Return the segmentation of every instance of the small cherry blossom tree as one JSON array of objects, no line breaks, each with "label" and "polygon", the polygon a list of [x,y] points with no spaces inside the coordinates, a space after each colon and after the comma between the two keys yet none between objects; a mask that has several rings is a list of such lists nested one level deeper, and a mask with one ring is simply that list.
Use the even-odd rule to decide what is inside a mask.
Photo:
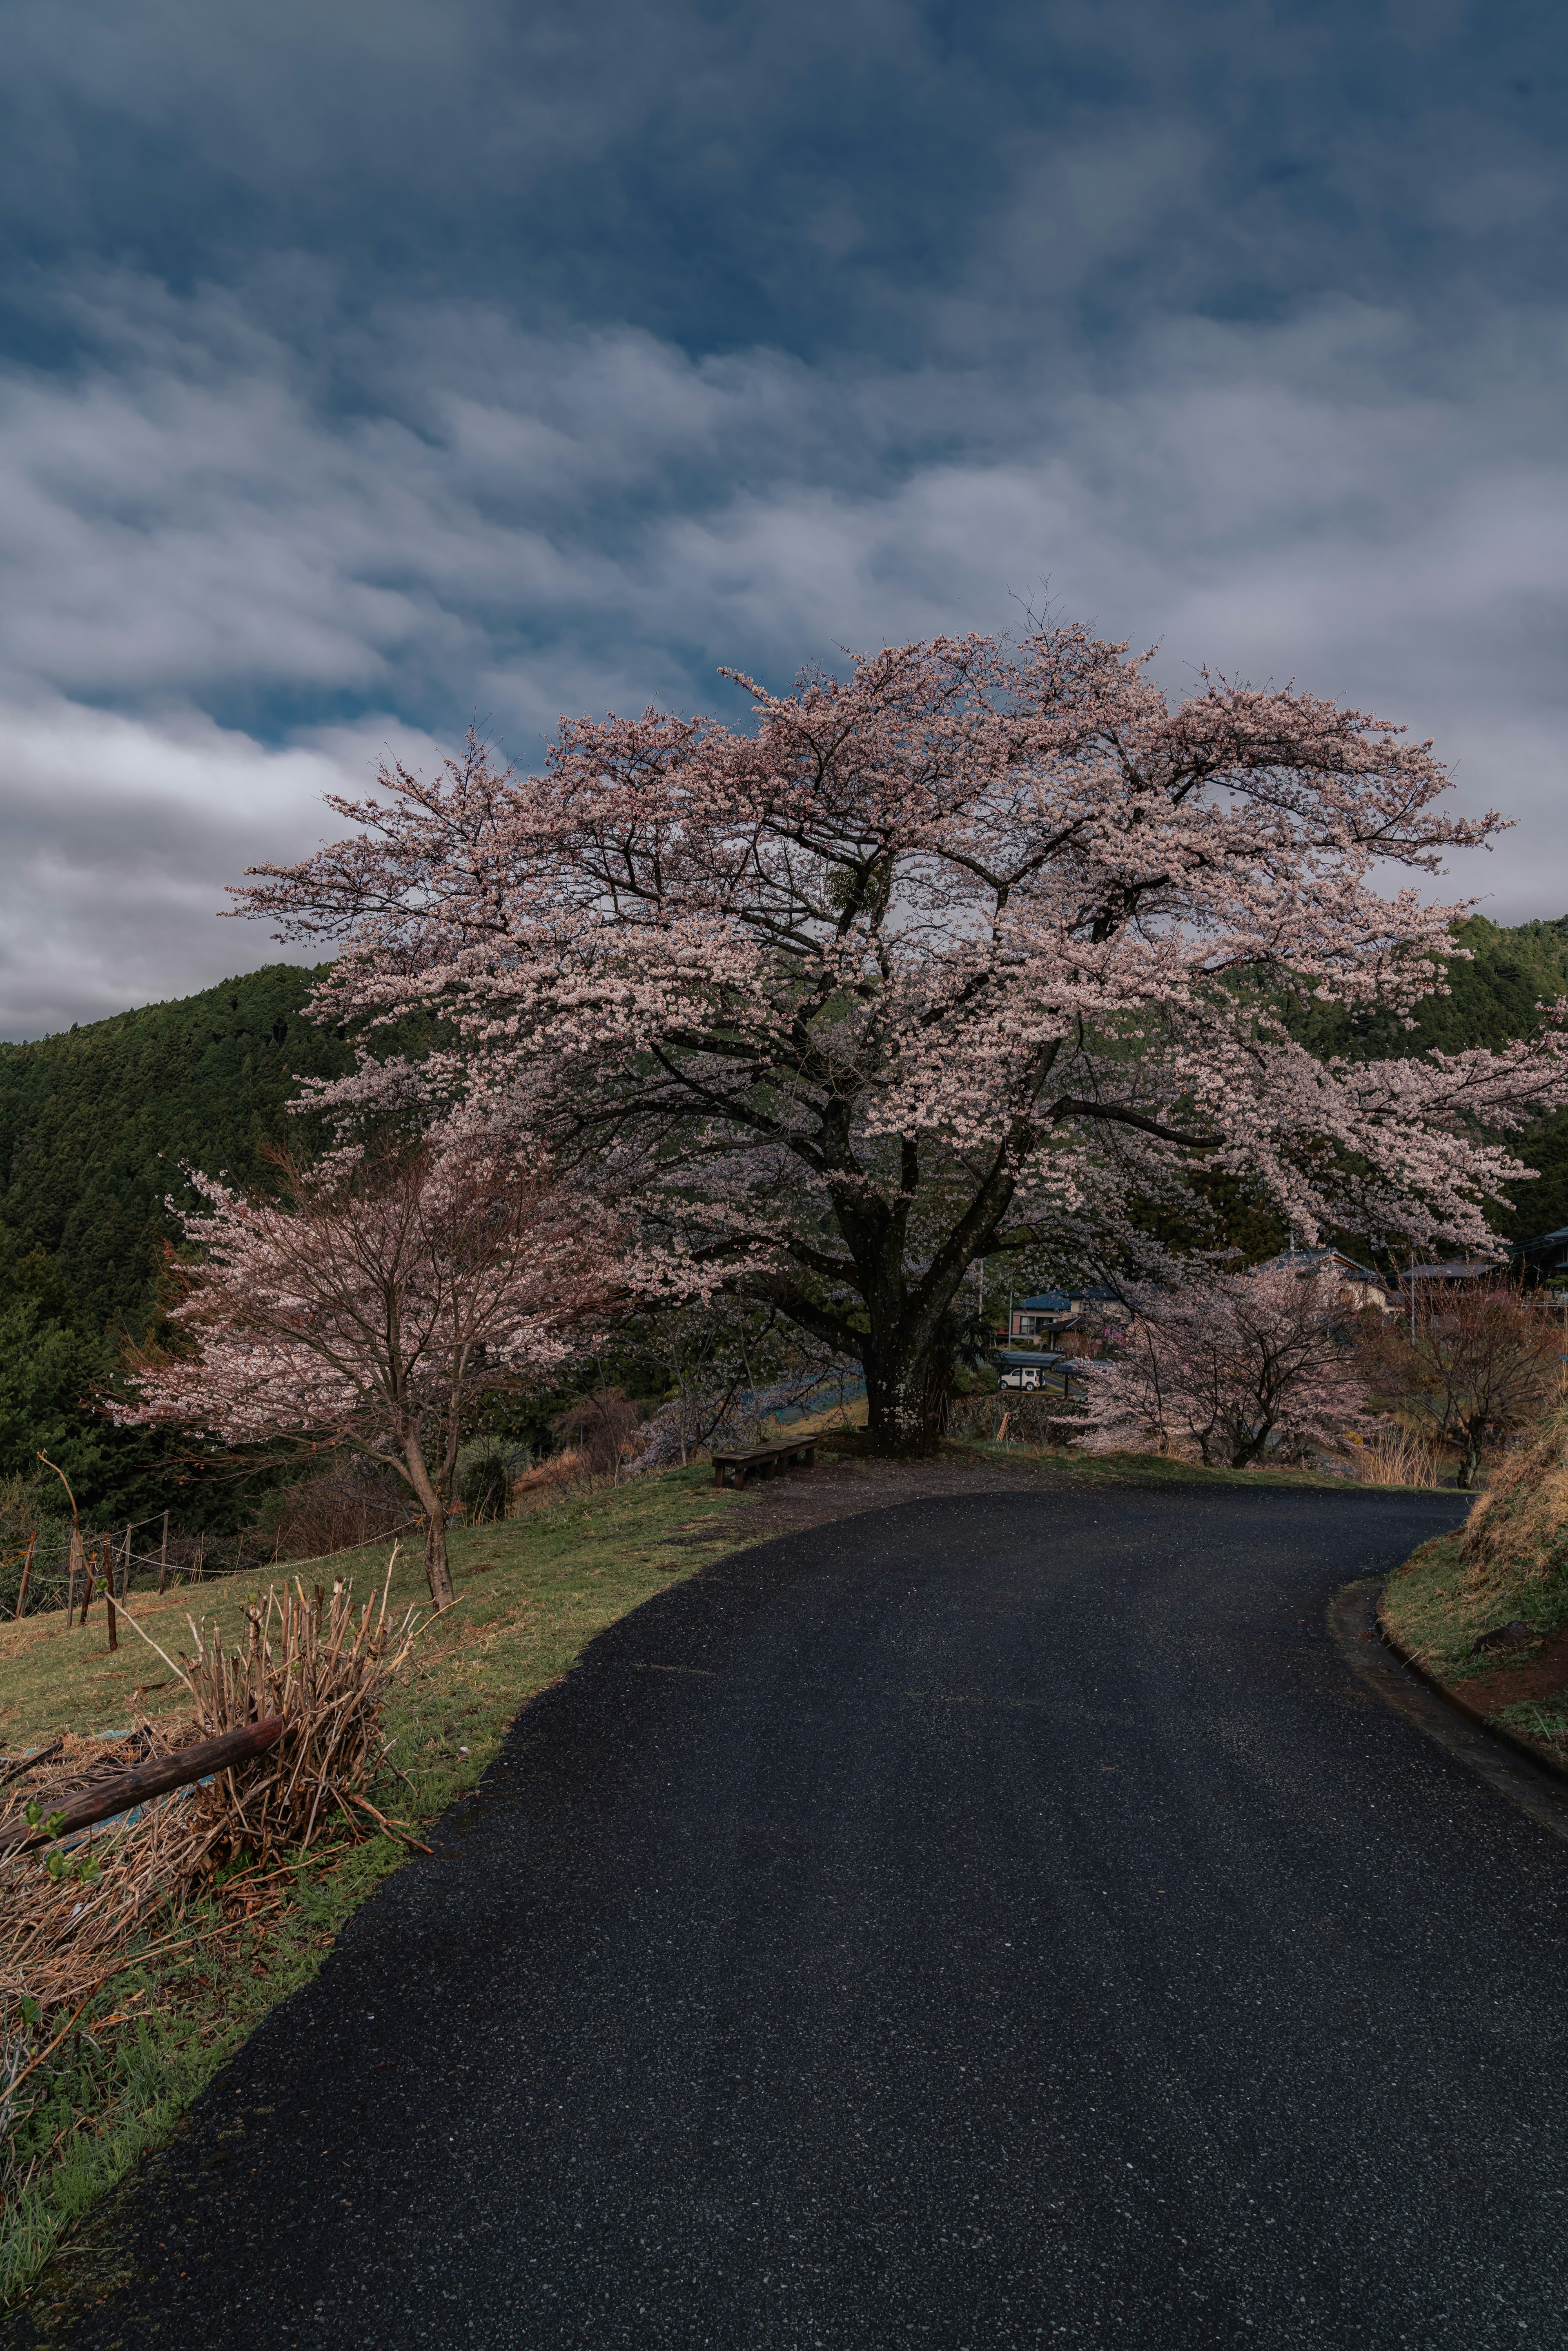
[{"label": "small cherry blossom tree", "polygon": [[135,1403],[113,1408],[120,1420],[179,1423],[233,1445],[277,1441],[350,1446],[395,1470],[425,1519],[425,1571],[437,1606],[452,1604],[446,1531],[458,1453],[476,1407],[488,1394],[536,1381],[559,1364],[619,1288],[616,1227],[572,1187],[520,1163],[514,1144],[448,1122],[413,1148],[341,1147],[314,1166],[282,1158],[277,1197],[242,1196],[198,1173],[190,1176],[207,1210],[183,1215],[184,1237],[203,1252],[183,1273],[185,1294],[170,1317],[191,1343],[189,1355],[134,1364]]},{"label": "small cherry blossom tree", "polygon": [[1260,1190],[1305,1242],[1330,1229],[1480,1244],[1487,1200],[1521,1172],[1496,1136],[1568,1098],[1562,1020],[1506,1051],[1323,1063],[1291,1037],[1279,1010],[1287,986],[1340,1004],[1409,1006],[1439,984],[1453,909],[1374,889],[1375,867],[1435,873],[1447,849],[1484,844],[1500,820],[1443,814],[1441,764],[1384,721],[1308,696],[1208,680],[1174,711],[1127,650],[1072,626],[1039,626],[1016,647],[978,636],[896,646],[779,696],[746,679],[751,729],[662,715],[563,723],[541,774],[498,772],[476,741],[433,783],[389,766],[373,798],[330,803],[354,831],[298,866],[256,868],[237,911],[277,920],[281,936],[342,943],[315,1008],[368,1040],[361,1073],[321,1096],[349,1105],[409,1076],[373,1059],[374,1028],[418,1010],[444,1039],[418,1072],[432,1102],[482,1099],[632,1211],[671,1281],[775,1306],[831,1350],[864,1364],[873,1438],[893,1451],[928,1447],[939,1417],[944,1320],[972,1261],[1009,1249],[1037,1267],[1152,1269],[1150,1203],[1189,1201],[1195,1169]]},{"label": "small cherry blossom tree", "polygon": [[1116,1353],[1085,1374],[1089,1395],[1079,1425],[1089,1450],[1146,1449],[1150,1444],[1195,1447],[1204,1464],[1244,1468],[1281,1444],[1291,1453],[1340,1440],[1364,1411],[1368,1390],[1351,1344],[1354,1327],[1333,1274],[1269,1266],[1234,1276],[1209,1274],[1160,1290],[1144,1286],[1129,1293],[1134,1317],[1118,1339]]}]

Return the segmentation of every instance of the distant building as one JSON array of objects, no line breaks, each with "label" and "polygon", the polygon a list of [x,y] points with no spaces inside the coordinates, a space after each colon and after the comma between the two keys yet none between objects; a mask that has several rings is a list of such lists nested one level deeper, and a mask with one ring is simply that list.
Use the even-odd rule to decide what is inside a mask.
[{"label": "distant building", "polygon": [[1047,1291],[1014,1302],[1009,1334],[1012,1340],[1043,1341],[1073,1319],[1075,1310],[1068,1292]]},{"label": "distant building", "polygon": [[1373,1270],[1334,1249],[1304,1249],[1284,1251],[1265,1262],[1265,1268],[1295,1270],[1303,1279],[1328,1270],[1339,1276],[1339,1303],[1358,1311],[1370,1307],[1385,1313],[1392,1307],[1386,1281]]},{"label": "distant building", "polygon": [[1494,1280],[1506,1270],[1501,1259],[1458,1259],[1424,1263],[1417,1262],[1399,1271],[1398,1285],[1405,1298],[1427,1296],[1444,1290],[1453,1291],[1482,1285]]},{"label": "distant building", "polygon": [[1042,1344],[1088,1323],[1126,1321],[1126,1310],[1114,1289],[1105,1283],[1075,1288],[1071,1290],[1050,1290],[1013,1302],[1009,1336],[1014,1342]]}]

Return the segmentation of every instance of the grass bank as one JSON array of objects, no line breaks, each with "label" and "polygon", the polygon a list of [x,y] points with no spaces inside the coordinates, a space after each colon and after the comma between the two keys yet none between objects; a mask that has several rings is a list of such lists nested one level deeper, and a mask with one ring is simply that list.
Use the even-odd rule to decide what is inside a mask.
[{"label": "grass bank", "polygon": [[1531,1445],[1502,1459],[1462,1531],[1424,1543],[1385,1587],[1379,1618],[1389,1637],[1435,1679],[1490,1722],[1527,1740],[1546,1760],[1568,1768],[1568,1414],[1548,1421]]},{"label": "grass bank", "polygon": [[[89,2207],[169,2134],[192,2101],[273,2004],[315,1975],[346,1918],[406,1855],[402,1843],[380,1835],[361,1844],[332,1844],[298,1866],[229,1875],[176,1920],[156,1922],[81,2011],[47,2064],[47,2092],[18,2132],[0,2240],[0,2305],[14,2302]],[[418,1829],[479,1779],[520,1706],[567,1670],[596,1634],[659,1591],[747,1540],[746,1499],[714,1489],[710,1469],[693,1468],[594,1495],[564,1500],[495,1526],[454,1532],[451,1561],[461,1604],[428,1629],[383,1719],[393,1745],[381,1802]],[[124,1728],[141,1715],[181,1712],[185,1691],[128,1626],[110,1656],[101,1600],[87,1626],[66,1630],[63,1614],[26,1619],[0,1632],[0,1747],[12,1757],[60,1734]],[[189,1646],[188,1609],[235,1642],[259,1580],[253,1573],[132,1604],[135,1619],[172,1657]],[[287,1568],[308,1586],[349,1573],[362,1590],[386,1574],[389,1543]],[[393,1572],[393,1599],[416,1603],[425,1593],[417,1546],[401,1554]]]},{"label": "grass bank", "polygon": [[1339,1491],[1413,1489],[1380,1489],[1364,1481],[1303,1469],[1263,1466],[1239,1470],[1188,1463],[1157,1455],[1124,1452],[1092,1454],[1050,1447],[976,1438],[961,1440],[952,1448],[967,1457],[1004,1465],[1028,1462],[1058,1468],[1072,1483],[1091,1486],[1124,1485],[1211,1488],[1217,1485],[1295,1488]]}]

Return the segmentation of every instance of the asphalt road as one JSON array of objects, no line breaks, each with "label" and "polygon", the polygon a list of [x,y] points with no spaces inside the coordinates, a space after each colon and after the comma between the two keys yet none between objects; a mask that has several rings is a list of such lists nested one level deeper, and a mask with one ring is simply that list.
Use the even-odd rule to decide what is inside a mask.
[{"label": "asphalt road", "polygon": [[1451,1501],[1239,1489],[1207,1496],[1120,1490],[917,1503],[799,1534],[728,1561],[631,1617],[528,1714],[483,1790],[351,1925],[318,1984],[277,2011],[112,2217],[130,2281],[51,2341],[187,2351],[594,2346],[594,2351],[841,2351],[841,2346],[1562,2346],[1568,2338],[1567,1850],[1355,1681],[1324,1632],[1328,1596],[1453,1520]]}]

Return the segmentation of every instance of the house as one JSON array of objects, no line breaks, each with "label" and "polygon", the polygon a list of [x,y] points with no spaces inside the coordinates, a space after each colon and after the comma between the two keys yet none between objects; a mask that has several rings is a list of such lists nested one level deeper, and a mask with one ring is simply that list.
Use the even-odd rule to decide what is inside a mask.
[{"label": "house", "polygon": [[1069,1290],[1050,1290],[1013,1302],[1009,1336],[1013,1343],[1041,1344],[1086,1322],[1125,1322],[1127,1311],[1116,1290],[1110,1284],[1079,1285]]},{"label": "house", "polygon": [[1293,1270],[1303,1279],[1326,1270],[1339,1277],[1339,1304],[1358,1311],[1370,1307],[1385,1313],[1393,1309],[1387,1283],[1375,1271],[1335,1249],[1292,1249],[1269,1259],[1259,1270]]},{"label": "house", "polygon": [[1411,1296],[1429,1296],[1443,1290],[1450,1292],[1495,1281],[1503,1270],[1503,1261],[1497,1259],[1466,1259],[1414,1264],[1401,1270],[1398,1277],[1399,1288],[1407,1301]]},{"label": "house", "polygon": [[1073,1319],[1075,1311],[1071,1296],[1063,1291],[1045,1291],[1013,1303],[1009,1334],[1012,1341],[1042,1342]]}]

